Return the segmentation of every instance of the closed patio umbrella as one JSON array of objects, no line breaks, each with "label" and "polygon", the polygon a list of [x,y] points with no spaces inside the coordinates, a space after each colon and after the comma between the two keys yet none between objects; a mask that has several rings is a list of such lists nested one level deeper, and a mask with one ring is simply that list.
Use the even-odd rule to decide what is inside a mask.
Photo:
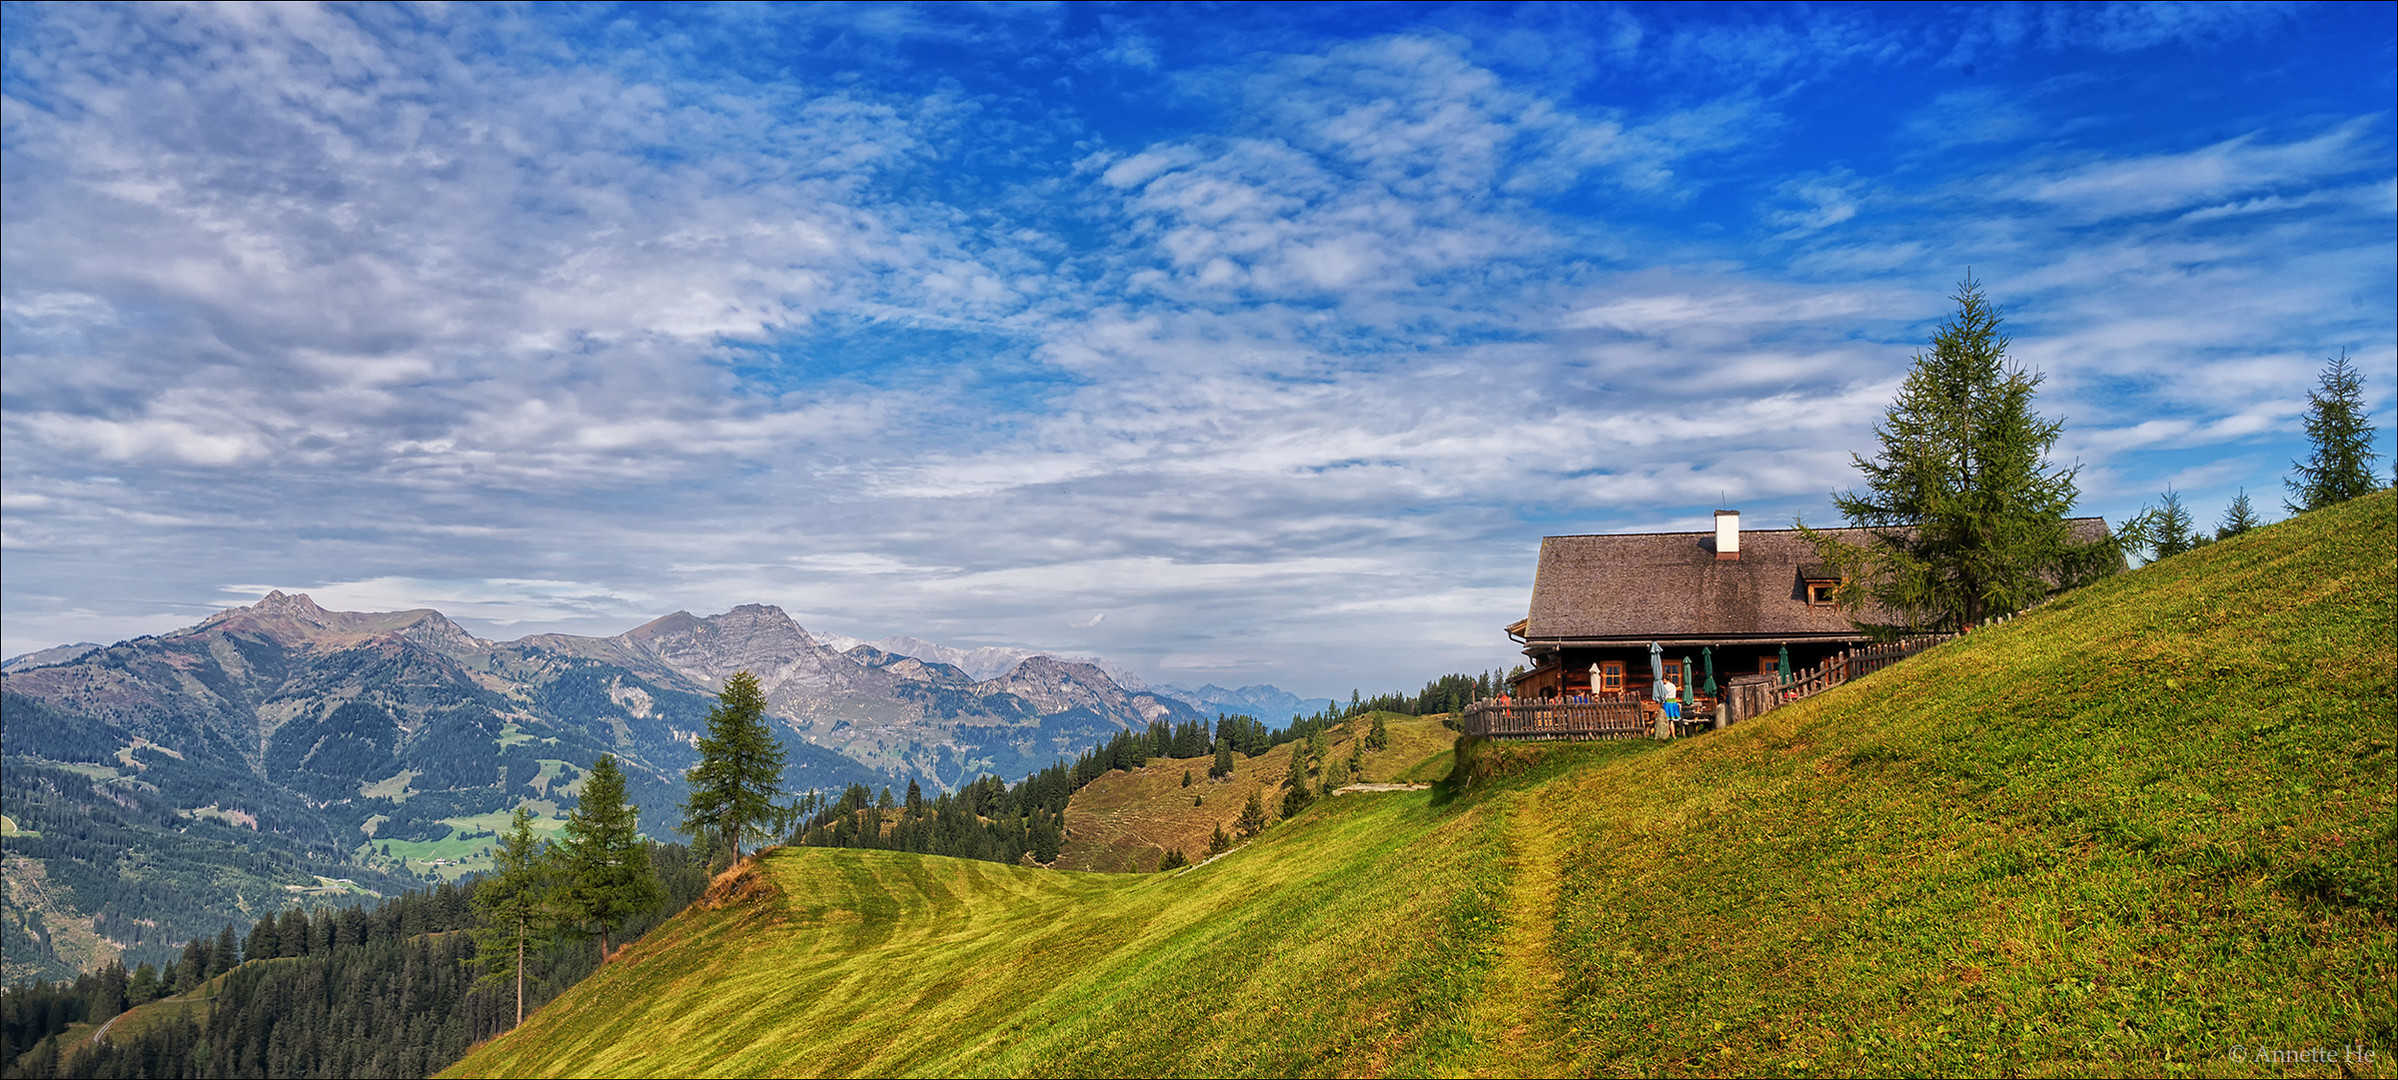
[{"label": "closed patio umbrella", "polygon": [[1791,680],[1791,661],[1786,642],[1780,649],[1777,669],[1780,677],[1780,684],[1787,685]]},{"label": "closed patio umbrella", "polygon": [[1680,693],[1682,703],[1686,706],[1693,704],[1694,691],[1690,684],[1689,672],[1692,666],[1690,658],[1686,654],[1682,659],[1681,669],[1682,673]]},{"label": "closed patio umbrella", "polygon": [[1663,669],[1662,646],[1653,640],[1648,647],[1651,670],[1652,683],[1663,679]]},{"label": "closed patio umbrella", "polygon": [[1704,693],[1711,696],[1715,695],[1718,690],[1714,674],[1711,647],[1702,647],[1702,659],[1705,670],[1705,682],[1703,688]]}]

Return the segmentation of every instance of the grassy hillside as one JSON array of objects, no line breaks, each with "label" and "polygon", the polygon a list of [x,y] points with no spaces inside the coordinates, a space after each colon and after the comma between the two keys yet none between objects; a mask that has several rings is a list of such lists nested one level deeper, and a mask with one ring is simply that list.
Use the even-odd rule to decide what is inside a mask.
[{"label": "grassy hillside", "polygon": [[[1301,747],[1290,742],[1252,758],[1236,758],[1234,775],[1211,781],[1206,776],[1213,759],[1159,759],[1138,770],[1110,772],[1073,795],[1067,814],[1068,838],[1055,864],[1063,870],[1155,871],[1170,848],[1182,850],[1193,862],[1203,858],[1214,831],[1220,827],[1230,836],[1251,791],[1259,791],[1270,809],[1278,806],[1291,754]],[[1382,713],[1390,743],[1385,750],[1364,753],[1361,781],[1391,781],[1447,751],[1455,736],[1439,719]],[[1333,730],[1324,760],[1347,760],[1354,740],[1366,737],[1372,718],[1362,715]],[[1181,786],[1186,771],[1193,780],[1189,789]]]},{"label": "grassy hillside", "polygon": [[1684,741],[1505,747],[1471,756],[1464,790],[1329,799],[1223,860],[1172,876],[1061,873],[877,852],[778,851],[529,1021],[460,1063],[459,1075],[866,1073],[1057,1074],[1869,1074],[2390,1075],[2398,1053],[2393,946],[2393,606],[2398,603],[2398,504],[2389,492],[2152,565],[1752,724]]}]

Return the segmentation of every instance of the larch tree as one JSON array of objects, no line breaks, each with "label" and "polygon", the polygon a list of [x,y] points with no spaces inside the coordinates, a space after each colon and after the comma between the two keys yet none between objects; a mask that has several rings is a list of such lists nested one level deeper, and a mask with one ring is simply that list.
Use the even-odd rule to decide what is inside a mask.
[{"label": "larch tree", "polygon": [[1888,633],[1910,629],[1967,627],[2030,606],[2055,590],[2120,568],[2121,548],[2117,538],[2077,544],[2066,521],[2077,494],[2076,467],[2054,467],[2045,460],[2063,425],[2034,413],[2032,401],[2042,377],[2009,363],[2001,313],[1969,273],[1953,297],[1958,309],[1934,334],[1929,351],[1921,352],[1875,434],[1882,448],[1874,458],[1851,456],[1865,480],[1864,490],[1834,495],[1834,505],[1852,526],[1868,530],[1869,542],[1860,546],[1798,523],[1820,557],[1847,582],[1837,595],[1853,617],[1872,606],[1897,614],[1897,624],[1859,623]]},{"label": "larch tree", "polygon": [[584,778],[577,808],[567,818],[561,850],[563,869],[562,910],[571,921],[595,926],[603,962],[610,953],[611,931],[626,920],[655,908],[663,897],[651,868],[648,848],[638,832],[638,808],[627,803],[625,777],[612,755],[601,755]]},{"label": "larch tree", "polygon": [[523,1022],[527,953],[548,944],[559,922],[553,861],[548,857],[547,844],[532,833],[532,812],[520,804],[513,813],[510,827],[493,850],[494,871],[478,882],[472,902],[483,917],[483,927],[476,932],[478,959],[487,972],[477,985],[514,979],[516,999],[516,1024]]},{"label": "larch tree", "polygon": [[687,774],[689,788],[681,830],[694,838],[711,837],[730,847],[735,863],[741,858],[745,839],[754,834],[764,834],[775,820],[786,753],[765,721],[765,696],[755,676],[744,670],[730,677],[708,717],[708,733],[697,740],[702,761]]},{"label": "larch tree", "polygon": [[2313,450],[2308,461],[2292,463],[2296,474],[2286,481],[2293,497],[2284,504],[2291,513],[2298,513],[2326,507],[2376,491],[2381,487],[2373,472],[2375,428],[2366,418],[2361,389],[2362,378],[2344,349],[2338,357],[2327,360],[2316,390],[2310,391],[2305,426]]}]

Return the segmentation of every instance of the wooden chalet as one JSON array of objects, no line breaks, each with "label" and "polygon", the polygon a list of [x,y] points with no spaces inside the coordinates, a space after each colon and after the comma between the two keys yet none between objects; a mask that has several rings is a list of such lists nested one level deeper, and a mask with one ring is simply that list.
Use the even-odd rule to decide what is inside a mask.
[{"label": "wooden chalet", "polygon": [[[1662,646],[1667,676],[1679,685],[1703,691],[1710,661],[1719,688],[1737,676],[1777,672],[1786,655],[1793,671],[1804,671],[1869,640],[1832,600],[1839,581],[1797,530],[1741,530],[1738,511],[1721,510],[1711,532],[1554,536],[1543,539],[1528,617],[1506,628],[1530,660],[1529,670],[1512,681],[1517,700],[1588,696],[1604,701],[1653,698],[1649,644]],[[2083,518],[2072,521],[2076,535],[2085,541],[2106,535],[2103,519]],[[1819,530],[1859,544],[1867,542],[1866,529]],[[1866,617],[1889,622],[1889,615],[1866,612]]]}]

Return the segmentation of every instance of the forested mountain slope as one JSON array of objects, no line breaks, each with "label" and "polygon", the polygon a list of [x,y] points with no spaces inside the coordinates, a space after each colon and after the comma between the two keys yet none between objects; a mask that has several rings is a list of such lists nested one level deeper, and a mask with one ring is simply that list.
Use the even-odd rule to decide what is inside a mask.
[{"label": "forested mountain slope", "polygon": [[[2232,1049],[2335,1052],[2273,1067],[2297,1075],[2390,1071],[2393,889],[2393,618],[2398,502],[2387,492],[2155,563],[1750,724],[1681,741],[1464,747],[1447,791],[1331,796],[1224,857],[1178,874],[1079,874],[885,852],[782,849],[717,881],[713,895],[458,1067],[456,1075],[1590,1073],[2245,1073]],[[2376,1062],[2344,1066],[2337,1048],[2376,1048]]]},{"label": "forested mountain slope", "polygon": [[508,643],[477,639],[437,612],[338,613],[280,591],[184,630],[14,667],[1,677],[0,864],[8,894],[0,935],[5,980],[67,977],[114,960],[163,964],[187,939],[295,902],[330,902],[475,870],[510,809],[528,803],[552,829],[574,802],[583,773],[602,753],[618,756],[649,835],[670,834],[713,694],[734,671],[753,670],[766,687],[789,764],[783,786],[791,792],[922,782],[936,791],[990,772],[1015,778],[1128,730],[1201,718],[1184,704],[1122,689],[1095,667],[1034,656],[999,678],[977,682],[948,667],[862,649],[845,655],[817,642],[778,609],[753,604],[705,619],[679,612],[610,639],[543,635]]}]

